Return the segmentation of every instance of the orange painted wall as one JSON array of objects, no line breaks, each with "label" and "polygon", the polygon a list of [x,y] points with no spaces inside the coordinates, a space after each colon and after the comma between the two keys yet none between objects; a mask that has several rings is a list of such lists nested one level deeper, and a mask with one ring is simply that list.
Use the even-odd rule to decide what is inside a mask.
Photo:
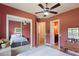
[{"label": "orange painted wall", "polygon": [[58,22],[54,22],[54,33],[57,34],[58,34]]},{"label": "orange painted wall", "polygon": [[[1,13],[0,15],[0,28],[1,26]],[[1,33],[1,28],[0,31]]]}]

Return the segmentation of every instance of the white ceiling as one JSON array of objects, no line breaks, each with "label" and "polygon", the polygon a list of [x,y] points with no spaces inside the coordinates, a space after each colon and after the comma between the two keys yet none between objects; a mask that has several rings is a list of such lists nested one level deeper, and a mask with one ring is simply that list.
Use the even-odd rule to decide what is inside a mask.
[{"label": "white ceiling", "polygon": [[[4,3],[4,4],[18,9],[23,11],[28,12],[35,15],[39,18],[44,18],[43,15],[43,13],[37,14],[34,13],[37,12],[38,12],[42,10],[38,5],[37,3]],[[53,11],[57,11],[59,13],[58,14],[57,14],[56,13],[57,16],[59,14],[62,13],[63,13],[72,9],[79,7],[79,3],[61,3],[61,6],[57,7],[58,8],[53,9]],[[49,8],[56,4],[57,3],[49,3],[48,6]],[[55,14],[50,14],[45,18],[47,18],[52,16],[56,16],[55,15]],[[42,4],[45,6],[45,3]]]}]

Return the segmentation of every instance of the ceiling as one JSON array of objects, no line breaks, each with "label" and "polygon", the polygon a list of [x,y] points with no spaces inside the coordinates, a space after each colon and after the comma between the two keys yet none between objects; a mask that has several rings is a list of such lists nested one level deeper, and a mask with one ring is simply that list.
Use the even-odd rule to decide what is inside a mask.
[{"label": "ceiling", "polygon": [[[37,14],[34,13],[37,12],[38,12],[42,10],[38,5],[38,3],[4,3],[4,4],[18,9],[23,11],[28,12],[35,15],[39,18],[45,18],[45,17],[42,16],[44,16],[43,13]],[[63,13],[72,9],[74,9],[78,7],[79,7],[79,3],[61,3],[61,6],[57,7],[58,8],[53,9],[53,11],[57,11],[59,13],[57,14],[56,15],[57,15]],[[57,3],[49,3],[48,6],[49,8],[56,4]],[[56,16],[55,15],[56,14],[48,14],[50,15],[46,16],[46,18],[50,17],[52,16]],[[42,4],[45,6],[45,3]]]}]

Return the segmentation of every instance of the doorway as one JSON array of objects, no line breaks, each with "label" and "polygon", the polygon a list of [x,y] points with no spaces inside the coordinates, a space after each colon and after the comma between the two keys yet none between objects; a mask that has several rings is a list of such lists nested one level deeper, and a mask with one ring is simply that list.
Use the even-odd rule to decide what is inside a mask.
[{"label": "doorway", "polygon": [[[30,30],[29,36],[30,34],[29,38],[30,36],[30,44],[29,42],[30,46],[31,49],[32,45],[32,19],[26,18],[21,17],[12,15],[7,14],[6,17],[6,39],[7,39],[11,38],[8,36],[10,35],[9,30],[10,32],[9,27],[9,21],[14,21],[18,22],[18,23],[17,27],[21,26],[19,24],[20,22],[21,24],[22,25],[22,21],[23,23],[26,22],[24,23],[29,23],[30,24],[30,28],[29,32]],[[15,27],[15,32],[19,33],[18,32],[19,30],[19,32],[23,33],[21,32],[22,28],[22,26],[21,27],[21,28],[16,28]],[[13,25],[13,27],[14,27],[14,26]],[[18,31],[17,31],[17,30],[18,30]]]},{"label": "doorway", "polygon": [[59,27],[60,23],[59,20],[54,20],[50,22],[50,42],[51,46],[53,46],[55,48],[59,49],[60,47],[60,38],[59,34],[60,30],[59,31],[60,27],[60,25]]},{"label": "doorway", "polygon": [[40,46],[45,44],[46,42],[46,26],[45,22],[41,22],[39,23],[38,21],[37,26],[37,46]]}]

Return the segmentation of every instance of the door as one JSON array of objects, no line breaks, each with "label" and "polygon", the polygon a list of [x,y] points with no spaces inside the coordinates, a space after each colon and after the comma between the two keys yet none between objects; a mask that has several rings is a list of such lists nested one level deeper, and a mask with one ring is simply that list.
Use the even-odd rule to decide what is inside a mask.
[{"label": "door", "polygon": [[[60,48],[60,24],[59,20],[54,20],[50,22],[50,42],[51,46],[58,48]],[[58,43],[55,42],[59,41],[58,42]]]},{"label": "door", "polygon": [[37,46],[44,45],[46,41],[46,31],[45,22],[41,22],[39,23],[38,21],[37,26],[37,45],[39,45]]}]

